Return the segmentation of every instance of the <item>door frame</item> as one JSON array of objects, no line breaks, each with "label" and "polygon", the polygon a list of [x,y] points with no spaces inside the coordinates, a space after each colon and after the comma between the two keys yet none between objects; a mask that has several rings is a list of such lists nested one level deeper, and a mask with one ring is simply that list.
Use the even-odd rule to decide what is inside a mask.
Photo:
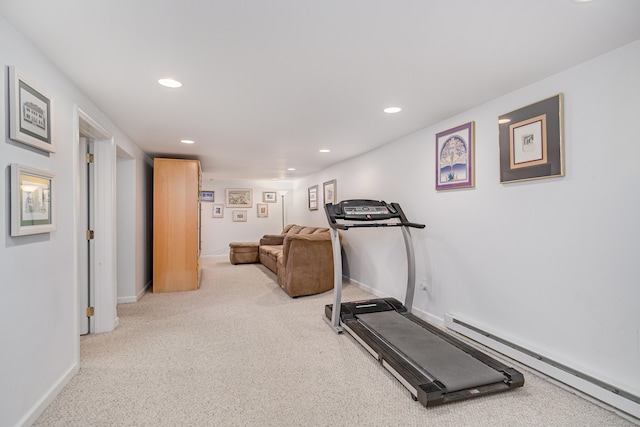
[{"label": "door frame", "polygon": [[[117,327],[118,321],[116,308],[117,300],[116,229],[116,148],[113,135],[76,105],[74,105],[74,157],[79,160],[80,134],[94,140],[94,178],[92,191],[94,195],[94,224],[95,236],[93,256],[95,277],[94,288],[90,290],[95,315],[90,320],[90,333],[110,332]],[[85,286],[79,283],[80,269],[88,269],[87,260],[82,258],[79,246],[83,240],[86,230],[80,230],[83,203],[87,203],[87,196],[80,193],[80,170],[74,170],[75,205],[75,256],[76,266],[75,271],[76,307],[79,315],[85,302],[79,301],[79,286]],[[78,355],[79,353],[79,325],[77,319],[75,332],[78,337]],[[79,169],[79,162],[75,161],[75,167]]]},{"label": "door frame", "polygon": [[78,300],[77,311],[79,330],[80,335],[89,334],[93,329],[91,323],[93,318],[86,315],[83,306],[93,307],[92,294],[95,288],[93,280],[94,257],[89,256],[94,250],[94,240],[88,241],[81,231],[92,229],[94,222],[92,215],[95,205],[93,198],[93,185],[94,173],[92,164],[87,163],[86,155],[93,154],[93,140],[81,134],[79,140],[79,151],[77,160],[78,164],[80,201],[79,203],[80,213],[77,226],[78,230],[78,258],[79,262],[77,270],[78,278]]}]

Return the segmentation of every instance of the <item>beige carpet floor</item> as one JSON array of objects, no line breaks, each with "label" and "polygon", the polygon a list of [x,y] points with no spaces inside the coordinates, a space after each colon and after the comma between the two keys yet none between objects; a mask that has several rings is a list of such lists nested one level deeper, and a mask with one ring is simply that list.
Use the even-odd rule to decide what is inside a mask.
[{"label": "beige carpet floor", "polygon": [[[427,409],[411,399],[407,390],[347,334],[336,335],[322,319],[324,305],[331,302],[332,293],[291,299],[275,284],[275,276],[260,265],[232,265],[224,258],[202,259],[203,270],[199,291],[145,295],[138,303],[118,305],[119,327],[110,333],[81,337],[81,370],[34,424],[41,426],[629,426],[631,422],[525,371],[525,386],[516,390]],[[371,297],[356,286],[346,285],[343,293],[345,301]]]}]

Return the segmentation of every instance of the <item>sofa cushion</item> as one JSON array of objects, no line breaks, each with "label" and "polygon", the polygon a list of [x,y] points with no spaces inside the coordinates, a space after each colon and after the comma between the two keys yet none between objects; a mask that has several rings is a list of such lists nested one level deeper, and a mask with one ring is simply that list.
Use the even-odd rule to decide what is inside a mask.
[{"label": "sofa cushion", "polygon": [[304,235],[312,234],[315,232],[316,228],[314,227],[305,227],[297,234]]},{"label": "sofa cushion", "polygon": [[292,225],[286,233],[287,235],[298,234],[299,234],[302,229],[305,228],[305,227],[297,225]]},{"label": "sofa cushion", "polygon": [[278,235],[265,235],[260,239],[259,244],[260,245],[282,245],[284,240],[285,234],[282,234]]},{"label": "sofa cushion", "polygon": [[282,257],[283,247],[282,245],[272,246],[269,245],[259,246],[259,259],[262,264],[273,272],[277,274],[277,264],[278,258]]},{"label": "sofa cushion", "polygon": [[298,235],[316,234],[330,231],[328,228],[317,227],[303,226],[293,225],[287,229],[289,230],[282,234],[288,235],[300,234]]},{"label": "sofa cushion", "polygon": [[283,234],[283,235],[287,233],[291,228],[295,226],[295,224],[288,224],[283,230],[281,234]]},{"label": "sofa cushion", "polygon": [[280,254],[281,254],[283,250],[283,246],[281,245],[274,246],[270,245],[264,245],[259,247],[259,252],[273,256],[275,259]]}]

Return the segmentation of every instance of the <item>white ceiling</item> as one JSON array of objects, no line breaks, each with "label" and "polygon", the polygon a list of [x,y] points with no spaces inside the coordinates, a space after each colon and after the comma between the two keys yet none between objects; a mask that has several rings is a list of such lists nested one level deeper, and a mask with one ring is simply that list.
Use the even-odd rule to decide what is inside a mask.
[{"label": "white ceiling", "polygon": [[[52,60],[127,136],[150,155],[200,158],[205,173],[214,178],[291,179],[302,177],[386,143],[635,40],[640,39],[640,0],[598,0],[581,4],[568,0],[178,0],[0,0],[0,13]],[[170,76],[184,83],[181,89],[167,89],[157,84],[157,79]],[[390,116],[381,111],[388,106],[402,106],[403,112]],[[196,140],[192,146],[179,143],[183,138]],[[331,148],[331,154],[318,153],[320,148]]]}]

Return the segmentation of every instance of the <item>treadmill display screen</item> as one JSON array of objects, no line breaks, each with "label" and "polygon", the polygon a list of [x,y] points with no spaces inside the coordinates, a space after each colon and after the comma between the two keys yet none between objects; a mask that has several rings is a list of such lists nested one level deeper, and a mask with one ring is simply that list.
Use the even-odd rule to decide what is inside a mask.
[{"label": "treadmill display screen", "polygon": [[383,201],[360,199],[346,200],[334,205],[328,205],[327,213],[331,223],[337,219],[360,221],[377,221],[401,217],[398,211],[399,206],[396,208],[393,203],[389,204]]},{"label": "treadmill display screen", "polygon": [[345,216],[348,217],[354,215],[364,216],[367,215],[388,215],[389,211],[386,207],[380,206],[345,206],[344,209]]}]

